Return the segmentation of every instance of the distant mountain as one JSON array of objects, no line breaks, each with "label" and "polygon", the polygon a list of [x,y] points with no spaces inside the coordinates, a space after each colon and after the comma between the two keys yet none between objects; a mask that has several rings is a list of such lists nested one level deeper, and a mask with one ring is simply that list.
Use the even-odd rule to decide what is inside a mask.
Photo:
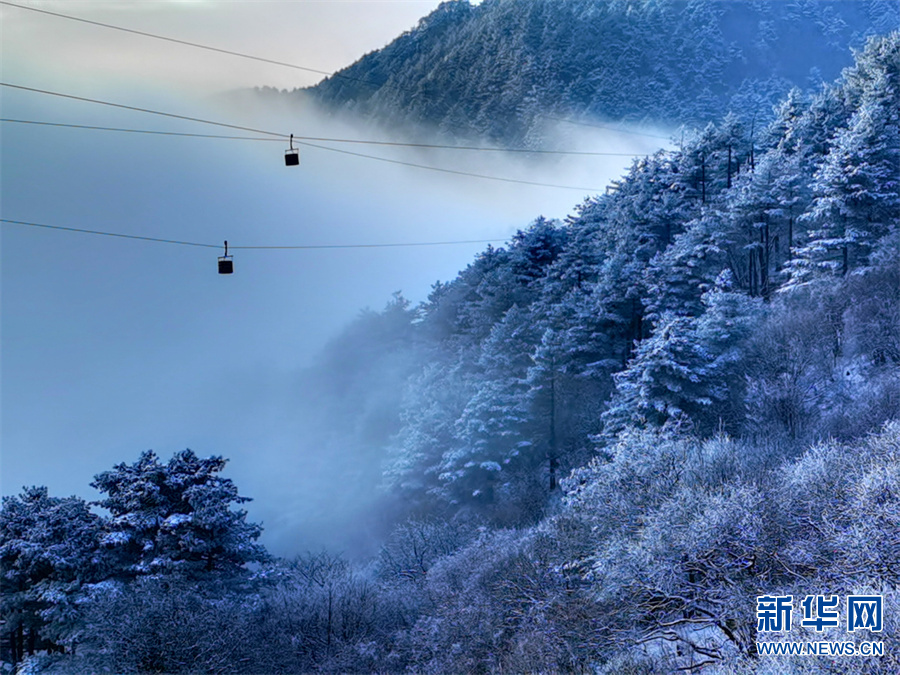
[{"label": "distant mountain", "polygon": [[320,102],[331,108],[355,111],[387,121],[435,126],[450,135],[479,135],[514,144],[539,142],[539,127],[546,116],[700,125],[732,111],[747,116],[768,117],[773,104],[791,88],[811,89],[834,78],[853,61],[850,47],[861,47],[868,35],[885,33],[900,25],[900,4],[890,0],[489,0],[477,5],[458,0],[443,3],[414,28],[311,89]]}]

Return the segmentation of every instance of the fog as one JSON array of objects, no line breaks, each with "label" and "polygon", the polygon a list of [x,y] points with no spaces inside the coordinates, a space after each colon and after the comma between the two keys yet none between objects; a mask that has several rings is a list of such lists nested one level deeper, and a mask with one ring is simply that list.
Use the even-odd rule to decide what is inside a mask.
[{"label": "fog", "polygon": [[[46,484],[53,495],[99,496],[88,486],[95,474],[151,448],[165,459],[180,448],[230,458],[227,474],[249,498],[250,518],[264,524],[263,542],[277,555],[319,548],[353,548],[346,524],[367,511],[375,488],[364,496],[335,480],[342,473],[310,430],[303,409],[302,373],[329,339],[366,307],[380,310],[397,290],[416,303],[423,300],[436,280],[451,280],[486,244],[425,247],[299,250],[233,250],[235,273],[229,277],[216,274],[217,250],[3,224],[2,233],[2,489],[6,495],[32,484]],[[2,218],[43,224],[202,243],[238,246],[361,244],[505,239],[538,216],[564,218],[589,192],[522,185],[428,171],[301,146],[301,166],[284,167],[285,143],[173,137],[70,129],[7,123],[2,128]],[[176,88],[111,84],[90,90],[91,97],[297,135],[398,140],[410,132],[322,114],[296,96],[216,95],[192,99]],[[548,157],[330,144],[345,150],[458,170],[532,181],[602,189],[631,163],[627,157]],[[234,135],[253,135],[7,89],[3,94],[3,117],[103,126]],[[652,152],[660,140],[563,124],[547,131],[548,145],[606,152]]]}]

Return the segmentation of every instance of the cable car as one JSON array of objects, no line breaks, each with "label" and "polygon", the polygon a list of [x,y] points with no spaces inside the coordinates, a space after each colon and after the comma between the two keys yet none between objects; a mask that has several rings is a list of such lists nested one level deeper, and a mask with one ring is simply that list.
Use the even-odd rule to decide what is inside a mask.
[{"label": "cable car", "polygon": [[293,148],[293,134],[291,134],[290,139],[290,149],[285,152],[285,166],[299,166],[299,149]]},{"label": "cable car", "polygon": [[218,258],[218,274],[233,274],[233,256],[228,256],[228,247],[227,240],[225,240],[225,255]]}]

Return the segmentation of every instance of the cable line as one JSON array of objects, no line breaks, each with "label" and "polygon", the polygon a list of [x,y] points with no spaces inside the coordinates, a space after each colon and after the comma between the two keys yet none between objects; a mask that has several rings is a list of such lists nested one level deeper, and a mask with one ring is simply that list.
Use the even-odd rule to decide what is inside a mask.
[{"label": "cable line", "polygon": [[284,134],[237,125],[213,121],[194,117],[159,111],[133,106],[57,92],[4,82],[0,82],[0,86],[74,100],[150,114],[228,128],[279,137],[285,139],[289,136]]},{"label": "cable line", "polygon": [[[397,147],[509,153],[566,155],[585,156],[613,156],[630,157],[641,156],[647,153],[625,153],[531,149],[491,147],[387,141],[323,137],[301,136],[294,134],[293,139],[299,140]],[[281,138],[266,138],[185,133],[138,129],[95,126],[20,119],[0,118],[0,122],[26,124],[56,127],[131,133],[219,139],[261,141],[281,141]]]},{"label": "cable line", "polygon": [[282,138],[264,138],[248,136],[236,136],[174,132],[98,126],[73,124],[20,119],[0,118],[0,122],[67,128],[105,131],[168,136],[201,138],[256,141],[277,142],[283,142]]},{"label": "cable line", "polygon": [[[506,241],[501,239],[485,239],[481,240],[457,240],[451,241],[349,244],[301,245],[237,246],[228,245],[230,249],[239,250],[302,250],[384,248],[417,247],[494,243]],[[220,249],[221,245],[151,237],[54,225],[0,218],[0,222],[4,223],[83,234],[87,234],[177,245]]]},{"label": "cable line", "polygon": [[335,148],[331,148],[307,142],[297,142],[301,145],[348,155],[376,160],[397,165],[412,167],[450,174],[525,185],[598,193],[603,191],[598,188],[571,186],[507,178],[426,165],[374,156]]},{"label": "cable line", "polygon": [[22,5],[6,1],[0,0],[0,4],[16,8],[110,29],[210,51],[304,71],[353,81],[379,88],[381,84],[335,72],[325,71],[239,52],[174,38],[83,18]]},{"label": "cable line", "polygon": [[216,245],[185,241],[165,239],[133,235],[68,227],[7,219],[3,218],[0,222],[9,224],[13,224],[26,226],[79,233],[139,240],[161,243],[175,244],[186,246],[213,248],[222,248]]},{"label": "cable line", "polygon": [[[599,188],[573,186],[545,183],[493,176],[397,160],[323,146],[301,141],[300,144],[327,151],[389,163],[438,172],[503,182],[595,193],[603,191]],[[272,136],[287,139],[290,135],[238,125],[231,124],[171,113],[57,92],[4,82],[0,82],[1,86],[48,95],[167,117]]]}]

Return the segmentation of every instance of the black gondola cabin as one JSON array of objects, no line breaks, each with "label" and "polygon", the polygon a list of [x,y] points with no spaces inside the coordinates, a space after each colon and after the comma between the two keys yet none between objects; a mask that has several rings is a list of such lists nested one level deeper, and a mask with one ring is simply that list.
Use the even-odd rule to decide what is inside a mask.
[{"label": "black gondola cabin", "polygon": [[299,166],[299,149],[293,148],[293,136],[291,133],[290,140],[290,149],[285,152],[285,166]]},{"label": "black gondola cabin", "polygon": [[228,255],[228,251],[227,240],[225,242],[225,255],[218,258],[218,274],[233,274],[233,257]]}]

